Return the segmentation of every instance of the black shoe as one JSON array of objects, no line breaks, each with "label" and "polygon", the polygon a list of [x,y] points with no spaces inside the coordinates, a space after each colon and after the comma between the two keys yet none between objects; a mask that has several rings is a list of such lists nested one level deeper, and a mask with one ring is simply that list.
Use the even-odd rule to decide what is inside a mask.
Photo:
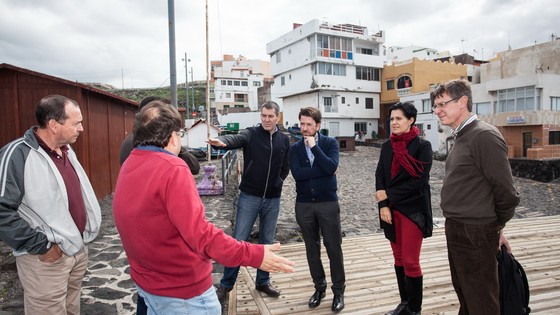
[{"label": "black shoe", "polygon": [[315,308],[319,306],[321,302],[322,299],[326,296],[325,291],[319,291],[317,290],[311,297],[309,300],[308,306],[311,308]]},{"label": "black shoe", "polygon": [[265,284],[263,285],[258,285],[256,286],[256,290],[264,293],[270,297],[276,297],[280,296],[280,291],[279,291],[270,284]]},{"label": "black shoe", "polygon": [[333,312],[339,312],[343,309],[345,305],[344,303],[344,299],[343,295],[339,294],[335,294],[333,300],[332,306],[331,308]]},{"label": "black shoe", "polygon": [[226,288],[221,286],[217,288],[216,292],[218,299],[220,303],[223,303],[226,297],[232,289],[233,288]]},{"label": "black shoe", "polygon": [[411,310],[407,307],[406,308],[406,312],[402,314],[413,315],[421,315],[421,311],[415,312]]},{"label": "black shoe", "polygon": [[396,315],[407,314],[409,313],[408,308],[408,302],[406,301],[399,303],[398,305],[395,309],[385,314],[386,315]]}]

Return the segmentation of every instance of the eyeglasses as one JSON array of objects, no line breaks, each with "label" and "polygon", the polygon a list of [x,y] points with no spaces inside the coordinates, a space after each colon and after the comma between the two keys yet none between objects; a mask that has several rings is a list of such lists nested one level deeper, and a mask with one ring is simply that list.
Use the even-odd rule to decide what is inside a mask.
[{"label": "eyeglasses", "polygon": [[456,101],[462,97],[458,97],[460,98],[456,98],[445,101],[438,103],[437,103],[432,106],[432,110],[434,111],[439,108],[440,109],[441,109],[446,105],[451,102]]},{"label": "eyeglasses", "polygon": [[185,136],[186,132],[187,131],[183,128],[182,128],[178,131],[176,131],[178,135],[182,138]]}]

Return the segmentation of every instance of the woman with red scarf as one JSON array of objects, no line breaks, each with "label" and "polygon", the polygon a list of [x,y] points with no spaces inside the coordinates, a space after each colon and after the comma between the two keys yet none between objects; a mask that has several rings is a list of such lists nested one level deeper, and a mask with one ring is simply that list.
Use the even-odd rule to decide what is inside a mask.
[{"label": "woman with red scarf", "polygon": [[387,314],[391,315],[402,314],[420,314],[422,301],[423,276],[419,260],[423,238],[431,236],[433,227],[429,178],[433,155],[430,143],[419,137],[419,130],[414,124],[416,120],[417,110],[411,103],[397,103],[390,108],[391,137],[382,146],[380,158],[376,171],[376,198],[378,202],[380,224],[384,231],[386,238],[390,240],[394,258],[394,265],[401,301],[397,308]]}]

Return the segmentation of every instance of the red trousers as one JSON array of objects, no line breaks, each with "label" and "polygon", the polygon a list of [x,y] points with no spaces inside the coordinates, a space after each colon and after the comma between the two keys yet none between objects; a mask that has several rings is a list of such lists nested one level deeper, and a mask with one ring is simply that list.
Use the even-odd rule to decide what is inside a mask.
[{"label": "red trousers", "polygon": [[405,271],[405,275],[409,277],[419,277],[423,275],[420,265],[420,254],[423,238],[423,234],[417,225],[397,210],[393,210],[392,213],[392,220],[395,227],[396,237],[396,243],[390,241],[393,253],[395,266],[403,266]]}]

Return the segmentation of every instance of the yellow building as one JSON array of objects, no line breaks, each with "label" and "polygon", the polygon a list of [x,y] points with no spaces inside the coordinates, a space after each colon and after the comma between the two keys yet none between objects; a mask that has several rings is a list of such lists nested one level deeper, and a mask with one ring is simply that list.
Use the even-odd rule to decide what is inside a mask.
[{"label": "yellow building", "polygon": [[[388,120],[388,110],[390,106],[400,101],[400,97],[429,92],[431,87],[438,83],[454,79],[468,79],[468,72],[467,65],[444,61],[422,60],[413,57],[413,59],[396,63],[391,65],[384,66],[381,77],[381,105],[379,129],[379,135],[382,137],[388,137],[389,133]],[[421,108],[418,112],[422,112]]]}]

